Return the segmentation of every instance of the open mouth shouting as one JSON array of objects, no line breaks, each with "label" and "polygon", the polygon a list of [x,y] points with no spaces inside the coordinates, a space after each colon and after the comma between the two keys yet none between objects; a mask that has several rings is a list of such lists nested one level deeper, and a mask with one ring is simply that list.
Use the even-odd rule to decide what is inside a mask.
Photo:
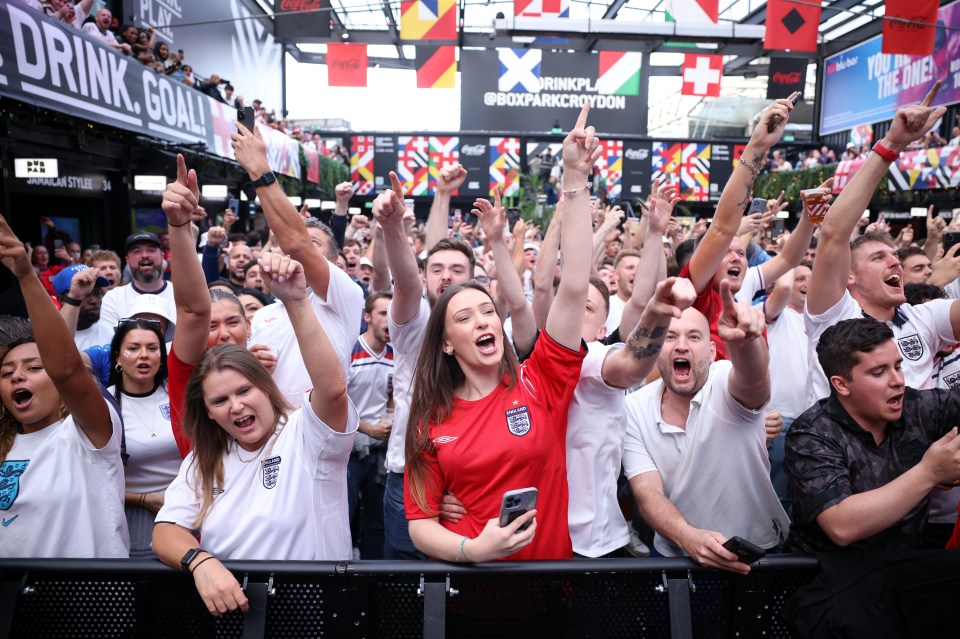
[{"label": "open mouth shouting", "polygon": [[495,336],[491,333],[485,333],[478,338],[475,342],[476,345],[481,354],[486,355],[496,354],[497,348]]},{"label": "open mouth shouting", "polygon": [[902,279],[900,274],[896,273],[892,273],[883,279],[884,284],[890,287],[895,289],[899,292],[902,292]]},{"label": "open mouth shouting", "polygon": [[692,368],[689,360],[682,357],[676,357],[673,362],[673,376],[676,381],[682,383],[689,381],[691,377]]},{"label": "open mouth shouting", "polygon": [[234,426],[236,427],[240,434],[246,434],[251,432],[255,423],[255,417],[252,415],[246,415],[234,420]]},{"label": "open mouth shouting", "polygon": [[743,269],[739,266],[732,266],[726,271],[727,278],[731,280],[735,280],[739,279]]},{"label": "open mouth shouting", "polygon": [[14,409],[22,411],[29,408],[35,395],[30,391],[26,389],[19,389],[14,392],[12,397]]}]

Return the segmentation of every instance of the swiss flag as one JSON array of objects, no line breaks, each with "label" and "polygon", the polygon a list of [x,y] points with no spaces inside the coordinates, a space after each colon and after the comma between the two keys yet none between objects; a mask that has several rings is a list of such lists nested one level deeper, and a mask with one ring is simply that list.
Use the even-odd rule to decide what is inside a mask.
[{"label": "swiss flag", "polygon": [[766,24],[764,48],[770,50],[816,52],[821,12],[820,2],[816,0],[769,0],[766,7]]},{"label": "swiss flag", "polygon": [[[883,22],[882,53],[889,54],[929,55],[933,53],[936,33],[936,26],[921,26],[915,23],[937,24],[939,0],[885,0],[885,16]],[[910,21],[909,23],[889,19],[896,18]]]},{"label": "swiss flag", "polygon": [[346,87],[367,87],[367,68],[368,64],[367,47],[366,43],[327,43],[327,49],[326,60],[328,72],[328,85]]},{"label": "swiss flag", "polygon": [[713,97],[718,97],[720,92],[721,79],[723,75],[723,55],[695,54],[689,53],[685,54],[682,72],[682,95]]}]

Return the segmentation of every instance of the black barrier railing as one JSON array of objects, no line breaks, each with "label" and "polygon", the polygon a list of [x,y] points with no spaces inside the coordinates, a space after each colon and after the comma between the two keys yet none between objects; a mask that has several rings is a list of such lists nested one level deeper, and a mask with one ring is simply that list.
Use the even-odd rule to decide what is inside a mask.
[{"label": "black barrier railing", "polygon": [[791,637],[778,612],[787,596],[818,574],[818,562],[812,557],[781,555],[764,559],[747,577],[705,569],[686,559],[575,560],[560,562],[502,562],[467,566],[435,562],[226,562],[246,590],[250,611],[212,618],[201,601],[190,577],[150,560],[0,560],[0,637],[270,637],[399,638],[578,637]]}]

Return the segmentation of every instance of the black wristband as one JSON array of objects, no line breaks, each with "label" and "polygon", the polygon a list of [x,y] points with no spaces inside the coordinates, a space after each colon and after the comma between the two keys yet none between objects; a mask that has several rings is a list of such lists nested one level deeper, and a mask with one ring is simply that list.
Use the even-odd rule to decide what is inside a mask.
[{"label": "black wristband", "polygon": [[216,557],[211,554],[207,556],[209,557],[204,558],[195,564],[190,571],[190,574],[194,574],[196,569],[202,564],[207,561],[211,559],[216,559],[214,558]]},{"label": "black wristband", "polygon": [[178,228],[187,225],[191,223],[191,221],[187,220],[189,221],[179,224],[172,224],[168,222],[168,226],[175,228]]},{"label": "black wristband", "polygon": [[76,307],[80,307],[82,303],[82,300],[78,300],[70,297],[67,294],[61,301],[62,304],[64,304]]}]

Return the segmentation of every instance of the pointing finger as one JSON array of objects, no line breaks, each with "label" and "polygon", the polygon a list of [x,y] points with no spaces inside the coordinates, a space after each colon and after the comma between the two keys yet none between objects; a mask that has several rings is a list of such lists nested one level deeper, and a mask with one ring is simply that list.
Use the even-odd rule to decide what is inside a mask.
[{"label": "pointing finger", "polygon": [[399,197],[402,193],[402,186],[397,175],[394,171],[389,171],[389,177],[391,181],[392,189]]},{"label": "pointing finger", "polygon": [[735,301],[731,289],[731,285],[729,279],[723,279],[720,283],[720,294],[724,312],[734,312],[736,302]]},{"label": "pointing finger", "polygon": [[936,97],[943,83],[942,79],[941,79],[936,81],[936,82],[921,102],[921,105],[929,107],[932,103]]},{"label": "pointing finger", "polygon": [[187,171],[185,160],[182,154],[177,153],[177,182],[181,184],[186,185]]},{"label": "pointing finger", "polygon": [[587,117],[590,109],[590,102],[585,102],[577,119],[575,126],[575,128],[580,130],[584,129],[587,121]]}]

